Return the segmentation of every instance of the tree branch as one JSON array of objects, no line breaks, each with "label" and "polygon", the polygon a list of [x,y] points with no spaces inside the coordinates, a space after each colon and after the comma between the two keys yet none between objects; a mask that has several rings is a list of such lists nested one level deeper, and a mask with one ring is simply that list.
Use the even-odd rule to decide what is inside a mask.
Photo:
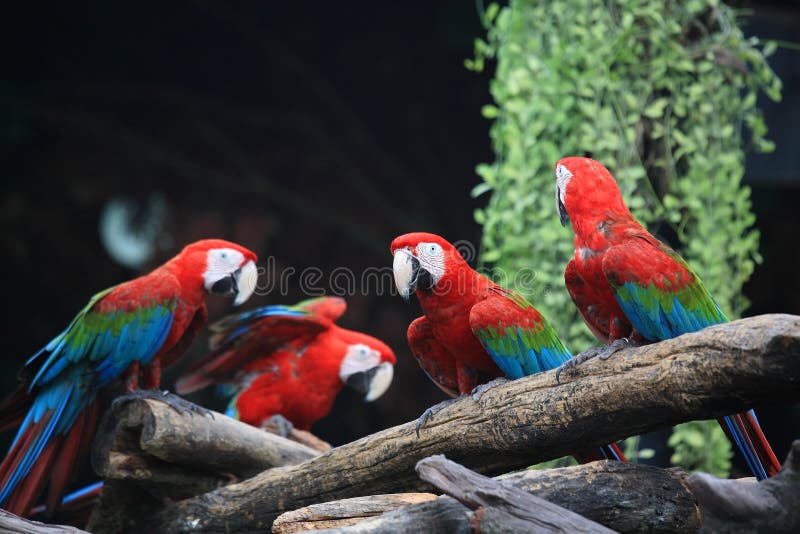
[{"label": "tree branch", "polygon": [[767,315],[716,326],[656,344],[621,351],[606,361],[592,361],[578,368],[578,377],[563,377],[559,385],[552,372],[516,380],[489,390],[477,401],[468,396],[446,407],[425,425],[418,439],[415,435],[413,422],[391,428],[338,448],[298,465],[271,469],[245,481],[175,503],[165,503],[160,511],[137,519],[137,528],[165,532],[253,531],[268,528],[279,513],[307,505],[342,498],[400,491],[430,491],[430,486],[419,481],[412,470],[418,460],[442,452],[465,466],[487,473],[505,472],[583,449],[688,420],[711,418],[743,410],[755,403],[800,400],[800,316]]},{"label": "tree branch", "polygon": [[417,464],[416,469],[421,479],[430,483],[476,511],[470,525],[478,532],[512,533],[517,532],[565,533],[570,532],[594,532],[605,534],[615,532],[584,517],[508,484],[480,475],[440,455],[436,455],[422,460]]},{"label": "tree branch", "polygon": [[[631,533],[650,533],[696,532],[700,525],[700,514],[693,495],[685,484],[687,474],[679,469],[663,469],[639,464],[605,461],[570,467],[542,470],[525,470],[497,477],[497,480],[539,497],[616,531]],[[376,534],[385,532],[416,534],[422,523],[427,531],[436,534],[472,533],[474,516],[471,510],[451,497],[443,496],[434,501],[413,505],[337,530],[343,534]]]},{"label": "tree branch", "polygon": [[0,532],[11,534],[89,534],[84,531],[74,527],[61,525],[54,525],[46,524],[22,518],[4,510],[0,509]]}]

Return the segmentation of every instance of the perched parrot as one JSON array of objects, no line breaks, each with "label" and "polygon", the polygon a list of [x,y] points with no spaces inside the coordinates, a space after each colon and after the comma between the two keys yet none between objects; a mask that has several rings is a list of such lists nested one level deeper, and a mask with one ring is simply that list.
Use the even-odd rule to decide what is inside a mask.
[{"label": "perched parrot", "polygon": [[242,304],[254,291],[257,278],[256,255],[239,245],[221,240],[202,240],[186,246],[178,255],[148,274],[97,293],[63,331],[27,361],[21,373],[21,385],[0,407],[0,430],[20,427],[8,453],[0,465],[0,506],[13,513],[25,516],[47,485],[46,509],[51,512],[59,502],[80,458],[92,440],[98,409],[95,399],[97,392],[123,378],[126,391],[138,389],[140,369],[146,389],[159,387],[161,367],[169,364],[181,355],[208,319],[203,295],[207,292],[235,295],[234,304]]},{"label": "perched parrot", "polygon": [[[411,292],[415,292],[424,314],[410,324],[407,334],[411,351],[422,368],[436,385],[452,397],[469,393],[477,386],[499,376],[514,379],[557,368],[572,356],[543,316],[524,298],[496,284],[470,267],[452,244],[437,235],[426,233],[411,233],[397,237],[391,244],[395,282],[400,295],[407,300]],[[579,453],[581,461],[606,458],[626,461],[616,444],[601,447],[599,455],[594,451]]]},{"label": "perched parrot", "polygon": [[[689,265],[671,248],[658,240],[634,219],[624,202],[616,182],[605,167],[591,158],[569,157],[560,160],[555,166],[557,211],[564,227],[571,220],[574,236],[574,256],[565,269],[566,287],[586,323],[600,341],[614,345],[603,357],[629,342],[655,342],[702,329],[710,325],[727,322],[725,315]],[[776,473],[781,467],[759,425],[753,410],[743,413],[720,418],[719,423],[741,452],[754,475],[761,480]]]},{"label": "perched parrot", "polygon": [[365,401],[372,401],[380,397],[390,386],[396,359],[392,350],[377,338],[336,326],[335,322],[346,310],[345,300],[335,297],[321,297],[302,302],[294,306],[271,305],[230,316],[212,325],[211,351],[178,380],[176,390],[183,395],[213,384],[223,384],[233,395],[226,414],[258,428],[274,416],[281,416],[301,430],[310,430],[311,425],[328,414],[339,391],[346,384],[365,394]]}]

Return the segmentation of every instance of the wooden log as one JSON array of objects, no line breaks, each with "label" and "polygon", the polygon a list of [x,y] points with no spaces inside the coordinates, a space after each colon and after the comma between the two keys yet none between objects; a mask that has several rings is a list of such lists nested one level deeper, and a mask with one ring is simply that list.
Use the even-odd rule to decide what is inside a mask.
[{"label": "wooden log", "polygon": [[[594,462],[590,464],[546,470],[525,470],[496,477],[501,481],[568,509],[614,530],[629,533],[650,533],[697,532],[700,525],[700,515],[693,495],[685,484],[686,473],[677,468],[667,469],[630,463],[610,462]],[[446,534],[453,532],[471,532],[472,511],[451,497],[443,496],[433,501],[407,507],[334,531],[344,534],[374,534],[387,532],[417,534],[420,525],[425,525],[425,532]]]},{"label": "wooden log", "polygon": [[119,480],[147,480],[163,476],[169,465],[182,471],[230,474],[243,478],[250,477],[268,468],[299,463],[319,455],[318,451],[256,428],[215,412],[208,415],[176,410],[167,404],[154,399],[129,398],[121,397],[107,413],[100,427],[99,437],[94,444],[92,457],[94,470],[106,479]]},{"label": "wooden log", "polygon": [[82,530],[74,527],[61,525],[52,525],[26,519],[22,518],[4,510],[0,509],[0,532],[10,534],[89,534]]},{"label": "wooden log", "polygon": [[437,495],[430,493],[403,493],[399,494],[388,494],[359,497],[315,504],[285,513],[279,516],[272,525],[272,534],[285,534],[315,530],[338,528],[355,524],[367,518],[373,517],[406,506],[436,499]]},{"label": "wooden log", "polygon": [[614,531],[571,511],[518,488],[511,484],[488,478],[447,459],[442,455],[434,455],[419,462],[415,468],[421,478],[476,511],[470,525],[476,532],[514,533],[518,532],[565,533],[595,533],[606,534]]},{"label": "wooden log", "polygon": [[741,411],[755,403],[800,400],[800,316],[766,315],[715,326],[660,343],[622,350],[606,361],[594,360],[580,367],[576,376],[563,376],[557,384],[554,371],[524,378],[488,390],[477,400],[467,396],[447,406],[428,421],[417,439],[414,422],[391,428],[343,446],[298,465],[271,469],[245,481],[166,506],[158,513],[140,519],[137,527],[162,532],[222,531],[258,531],[269,527],[276,516],[287,510],[335,499],[400,491],[430,491],[430,486],[419,481],[412,470],[418,459],[443,452],[456,461],[487,474],[505,472],[583,449],[692,419],[704,419]]},{"label": "wooden log", "polygon": [[800,532],[800,440],[795,440],[787,459],[779,473],[771,478],[757,483],[753,480],[747,483],[734,480],[719,479],[708,474],[702,473],[695,474],[688,478],[687,483],[697,498],[702,516],[702,524],[704,532],[713,532],[748,533],[752,532],[793,533]]},{"label": "wooden log", "polygon": [[434,500],[397,509],[375,517],[366,519],[353,525],[319,531],[320,534],[383,534],[387,533],[398,534],[419,534],[423,529],[426,534],[474,534],[470,521],[474,515],[470,509],[449,496],[443,496]]},{"label": "wooden log", "polygon": [[89,520],[89,528],[93,531],[125,532],[135,530],[139,515],[159,510],[163,499],[187,498],[246,478],[271,467],[297,463],[316,456],[319,452],[306,446],[245,424],[215,412],[205,415],[201,413],[181,412],[158,400],[148,398],[122,397],[115,401],[99,426],[98,437],[93,444],[92,463],[95,470],[106,482],[102,495]]},{"label": "wooden log", "polygon": [[[616,531],[631,533],[650,533],[695,532],[699,529],[700,515],[693,496],[684,483],[687,474],[679,469],[664,469],[639,464],[602,461],[572,467],[542,470],[527,470],[500,476],[496,479],[514,486],[572,511]],[[432,502],[407,507],[341,530],[342,533],[370,534],[384,532],[415,533],[421,523],[433,532],[471,532],[472,511],[454,499],[444,496]]]}]

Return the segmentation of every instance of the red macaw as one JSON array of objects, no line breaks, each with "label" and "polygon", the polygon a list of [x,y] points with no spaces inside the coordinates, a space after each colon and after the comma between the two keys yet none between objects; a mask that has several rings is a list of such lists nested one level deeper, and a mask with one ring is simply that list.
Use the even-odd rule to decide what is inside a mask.
[{"label": "red macaw", "polygon": [[[573,228],[575,252],[565,271],[565,280],[568,291],[588,326],[601,342],[616,344],[604,357],[625,344],[625,340],[655,342],[702,329],[710,325],[727,322],[727,318],[689,265],[671,248],[658,240],[634,219],[624,202],[616,182],[607,169],[597,161],[580,157],[568,157],[561,160],[555,165],[557,210],[563,226],[570,220]],[[719,418],[719,422],[742,453],[754,475],[761,480],[778,472],[780,465],[762,431],[752,409],[744,413]]]},{"label": "red macaw", "polygon": [[[411,233],[397,237],[391,244],[395,282],[402,298],[407,299],[412,291],[416,293],[424,314],[410,324],[407,335],[411,351],[431,380],[446,393],[453,397],[470,393],[477,386],[499,376],[514,379],[557,368],[572,357],[543,316],[524,298],[496,284],[470,267],[452,244],[437,235],[426,233]],[[595,451],[579,453],[582,461],[606,458],[626,460],[616,444],[602,447],[598,455]],[[427,411],[420,424],[431,414]]]},{"label": "red macaw", "polygon": [[18,390],[0,405],[0,431],[20,426],[11,448],[0,466],[0,506],[13,513],[26,515],[47,484],[46,509],[52,511],[59,502],[82,453],[87,449],[93,436],[98,409],[95,397],[98,390],[112,385],[123,376],[126,390],[137,389],[141,369],[145,388],[159,387],[161,367],[169,364],[181,355],[208,318],[203,296],[207,292],[235,295],[234,304],[241,304],[253,293],[257,277],[256,255],[239,245],[221,240],[203,240],[188,245],[178,255],[148,274],[97,293],[62,332],[26,362]]},{"label": "red macaw", "polygon": [[274,416],[280,415],[300,430],[310,430],[311,425],[328,414],[339,391],[346,384],[366,394],[365,401],[372,401],[381,396],[391,384],[396,359],[392,350],[377,338],[336,326],[335,322],[346,310],[345,300],[335,297],[322,297],[305,301],[293,306],[267,306],[225,318],[211,327],[215,333],[211,340],[212,352],[197,363],[177,382],[176,389],[181,394],[189,393],[212,384],[230,385],[234,393],[226,414],[259,428]]}]

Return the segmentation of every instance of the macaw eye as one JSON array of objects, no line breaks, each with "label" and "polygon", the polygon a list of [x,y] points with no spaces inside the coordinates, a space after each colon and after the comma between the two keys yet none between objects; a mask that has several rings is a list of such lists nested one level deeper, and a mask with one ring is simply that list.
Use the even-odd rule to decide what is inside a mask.
[{"label": "macaw eye", "polygon": [[227,254],[226,252],[222,252],[220,255],[221,259],[227,259]]},{"label": "macaw eye", "polygon": [[435,243],[430,243],[425,245],[423,250],[424,250],[426,254],[433,255],[437,255],[441,250],[441,246]]}]

